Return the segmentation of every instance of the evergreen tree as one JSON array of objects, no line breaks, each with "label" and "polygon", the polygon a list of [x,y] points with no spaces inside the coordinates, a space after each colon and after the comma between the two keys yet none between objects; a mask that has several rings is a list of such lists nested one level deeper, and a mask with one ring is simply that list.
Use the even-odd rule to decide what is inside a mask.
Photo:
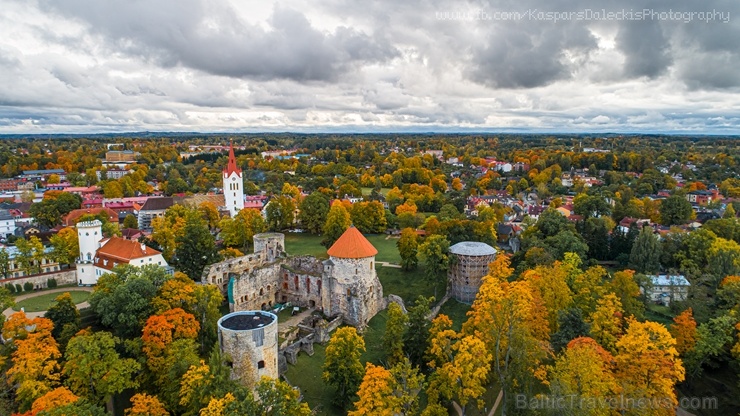
[{"label": "evergreen tree", "polygon": [[566,310],[562,310],[558,312],[558,316],[559,330],[551,336],[551,343],[555,352],[557,353],[568,345],[571,340],[583,336],[589,336],[590,325],[584,321],[583,315],[580,308],[571,308]]},{"label": "evergreen tree", "polygon": [[637,272],[644,273],[652,273],[657,272],[660,266],[661,245],[658,239],[654,234],[652,228],[644,226],[640,232],[632,248],[630,255],[630,264]]},{"label": "evergreen tree", "polygon": [[177,238],[177,246],[176,251],[177,263],[180,269],[192,279],[199,280],[205,266],[216,261],[217,254],[217,250],[215,246],[215,240],[208,228],[207,224],[197,211],[193,210],[186,215],[186,223],[183,229],[182,235]]}]

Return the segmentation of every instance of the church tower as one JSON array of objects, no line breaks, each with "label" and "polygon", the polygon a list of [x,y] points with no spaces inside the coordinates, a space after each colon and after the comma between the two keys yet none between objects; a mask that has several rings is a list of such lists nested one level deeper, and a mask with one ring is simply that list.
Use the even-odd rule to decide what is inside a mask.
[{"label": "church tower", "polygon": [[244,196],[242,175],[242,171],[237,166],[233,148],[233,141],[230,145],[230,147],[227,167],[223,171],[223,189],[226,209],[228,209],[229,213],[232,218],[236,216],[239,211],[244,208]]}]

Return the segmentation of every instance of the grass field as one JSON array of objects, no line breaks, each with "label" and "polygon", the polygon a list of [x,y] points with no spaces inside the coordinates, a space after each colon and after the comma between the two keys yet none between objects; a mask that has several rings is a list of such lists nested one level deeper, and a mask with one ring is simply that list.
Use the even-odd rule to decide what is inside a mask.
[{"label": "grass field", "polygon": [[460,331],[463,323],[467,320],[467,312],[471,309],[471,305],[464,304],[459,302],[454,299],[449,299],[442,307],[439,313],[447,315],[453,322],[453,329],[456,331]]},{"label": "grass field", "polygon": [[[295,366],[289,365],[288,370],[285,375],[290,383],[300,388],[305,400],[317,415],[332,416],[343,415],[347,412],[332,405],[332,399],[334,395],[334,388],[325,383],[322,379],[322,369],[325,359],[325,347],[320,344],[314,344],[314,356],[309,356],[301,351],[298,362]],[[378,364],[384,357],[381,345],[387,319],[386,311],[381,311],[369,322],[364,335],[366,346],[366,352],[360,357],[363,364],[368,361]]]},{"label": "grass field", "polygon": [[[285,240],[286,250],[289,255],[311,255],[320,258],[327,258],[327,250],[321,243],[324,237],[305,233],[285,233]],[[386,235],[381,234],[375,235],[366,235],[366,237],[378,251],[378,255],[376,255],[376,261],[400,264],[400,257],[396,245],[397,239],[386,239]]]},{"label": "grass field", "polygon": [[[436,295],[434,285],[427,281],[424,276],[423,268],[421,267],[414,271],[408,272],[398,268],[376,266],[376,271],[383,287],[383,291],[384,297],[392,293],[401,297],[407,305],[416,300],[419,295],[427,297]],[[442,297],[446,288],[445,284],[441,279],[437,284],[437,299]]]},{"label": "grass field", "polygon": [[[363,196],[369,196],[372,192],[373,188],[369,187],[364,187],[362,188],[361,188]],[[390,188],[381,188],[380,193],[384,196],[392,189]]]},{"label": "grass field", "polygon": [[[15,307],[13,309],[16,311],[20,311],[22,307],[27,312],[36,312],[48,310],[48,308],[55,302],[53,301],[64,292],[58,292],[56,293],[51,293],[45,294],[35,297],[17,302]],[[89,292],[85,291],[78,291],[70,290],[69,292],[74,303],[77,304],[84,302],[89,298]]]}]

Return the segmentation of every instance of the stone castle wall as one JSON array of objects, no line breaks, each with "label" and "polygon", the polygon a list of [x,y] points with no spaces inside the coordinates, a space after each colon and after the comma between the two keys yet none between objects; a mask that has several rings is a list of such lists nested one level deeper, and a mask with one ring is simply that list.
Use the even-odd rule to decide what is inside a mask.
[{"label": "stone castle wall", "polygon": [[219,343],[222,353],[228,354],[232,362],[232,377],[241,378],[245,381],[258,382],[263,375],[274,379],[278,379],[278,327],[277,316],[271,314],[275,319],[264,327],[248,330],[236,330],[225,328],[221,325],[222,321],[234,314],[230,314],[220,318],[218,326]]},{"label": "stone castle wall", "polygon": [[18,284],[22,286],[27,282],[31,282],[34,286],[35,289],[40,289],[47,288],[48,279],[55,279],[58,285],[77,284],[76,274],[76,270],[73,268],[66,270],[39,274],[15,278],[1,279],[0,282],[0,287],[9,284]]}]

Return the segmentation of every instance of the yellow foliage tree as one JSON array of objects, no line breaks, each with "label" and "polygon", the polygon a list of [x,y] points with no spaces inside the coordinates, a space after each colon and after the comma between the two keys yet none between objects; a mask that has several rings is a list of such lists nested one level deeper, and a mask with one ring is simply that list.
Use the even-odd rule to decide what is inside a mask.
[{"label": "yellow foliage tree", "polygon": [[35,415],[40,412],[45,410],[49,410],[72,403],[73,403],[80,398],[65,387],[58,387],[50,391],[34,401],[31,407],[31,413]]},{"label": "yellow foliage tree", "polygon": [[169,416],[169,412],[165,408],[156,396],[152,396],[145,393],[136,393],[131,399],[132,407],[125,410],[125,416]]},{"label": "yellow foliage tree", "polygon": [[355,404],[355,411],[350,411],[347,416],[361,416],[366,415],[389,416],[393,416],[400,413],[400,408],[394,399],[392,386],[393,378],[392,373],[381,366],[376,366],[368,362],[365,367],[365,374],[358,390],[357,394],[359,399]]},{"label": "yellow foliage tree", "polygon": [[[640,322],[630,319],[626,332],[617,343],[616,366],[616,376],[625,397],[637,400],[653,399],[661,403],[668,402],[656,409],[651,409],[653,415],[674,415],[678,403],[675,391],[675,384],[684,380],[685,372],[682,362],[675,347],[676,342],[667,329],[661,324],[654,322]],[[644,409],[634,408],[624,409],[626,414],[644,414]]]},{"label": "yellow foliage tree", "polygon": [[589,316],[588,321],[591,326],[591,335],[601,346],[612,353],[616,352],[616,344],[622,333],[623,312],[621,303],[615,294],[609,293],[601,299],[597,301],[597,309]]}]

